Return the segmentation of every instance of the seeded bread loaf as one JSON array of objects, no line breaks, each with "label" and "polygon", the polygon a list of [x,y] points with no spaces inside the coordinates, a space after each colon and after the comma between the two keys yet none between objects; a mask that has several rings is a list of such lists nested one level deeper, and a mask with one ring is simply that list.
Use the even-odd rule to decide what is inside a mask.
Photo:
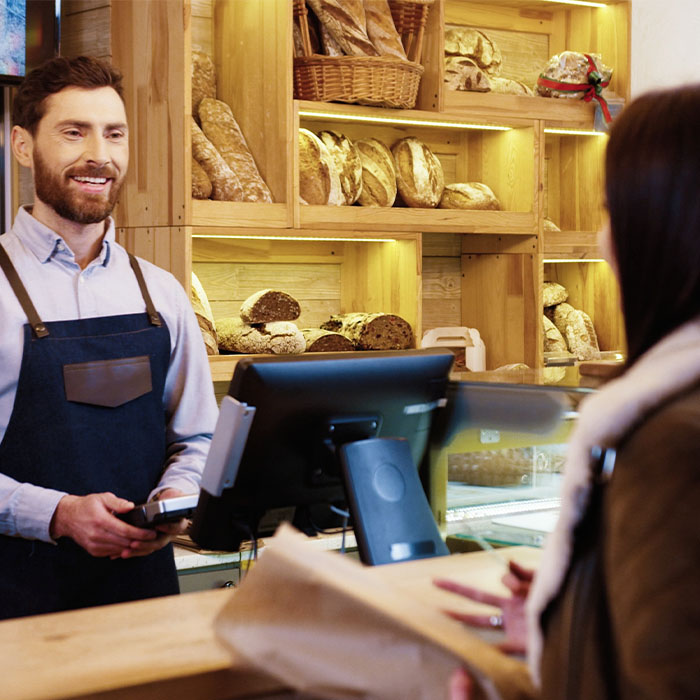
[{"label": "seeded bread loaf", "polygon": [[[542,76],[554,81],[588,85],[588,72],[590,67],[587,58],[583,53],[572,51],[565,51],[559,54],[552,56],[542,71]],[[573,91],[559,90],[543,86],[538,84],[534,90],[540,96],[575,99],[583,99],[585,91]],[[603,81],[609,81],[612,75],[612,70],[602,62],[601,56],[597,54],[589,54],[593,60],[597,71],[601,76]]]},{"label": "seeded bread loaf", "polygon": [[339,176],[332,158],[324,143],[311,131],[301,128],[299,132],[299,181],[300,197],[307,203],[311,205],[340,205],[345,201],[342,194]]},{"label": "seeded bread loaf", "polygon": [[204,170],[212,185],[211,198],[215,200],[228,201],[241,201],[243,194],[241,185],[237,177],[217,150],[204,134],[193,118],[191,119],[192,155]]},{"label": "seeded bread loaf", "polygon": [[396,29],[388,2],[388,0],[363,0],[366,19],[366,26],[368,35],[373,45],[380,55],[387,55],[394,56],[405,61],[407,57],[401,39]]},{"label": "seeded bread loaf", "polygon": [[199,50],[193,49],[191,53],[191,78],[192,114],[197,115],[201,100],[206,97],[211,98],[216,98],[216,80],[214,63],[209,55]]},{"label": "seeded bread loaf", "polygon": [[412,137],[407,137],[398,141],[392,148],[395,164],[397,189],[403,202],[410,207],[435,208],[439,202],[444,188],[444,177],[441,163],[428,146],[416,138]]},{"label": "seeded bread loaf", "polygon": [[453,90],[486,92],[490,91],[491,86],[489,77],[484,70],[480,68],[472,58],[461,56],[445,56],[445,75],[444,80],[447,88]]},{"label": "seeded bread loaf", "polygon": [[497,75],[500,71],[502,63],[502,55],[495,43],[482,31],[468,27],[461,26],[448,29],[445,35],[445,55],[465,56],[473,59],[477,65],[490,75]]},{"label": "seeded bread loaf", "polygon": [[547,307],[556,305],[566,301],[568,297],[568,292],[563,285],[553,282],[543,282],[543,306]]},{"label": "seeded bread loaf", "polygon": [[240,316],[243,321],[250,324],[266,323],[274,321],[293,321],[299,317],[301,310],[298,301],[285,292],[268,289],[263,289],[250,296],[240,305]]},{"label": "seeded bread loaf", "polygon": [[193,271],[191,274],[191,282],[190,301],[199,325],[208,355],[212,355],[219,354],[217,334],[212,310],[205,291],[200,281]]},{"label": "seeded bread loaf", "polygon": [[307,0],[308,4],[313,10],[320,22],[329,32],[338,43],[346,55],[363,56],[375,56],[379,55],[367,34],[366,25],[366,18],[362,0]]},{"label": "seeded bread loaf", "polygon": [[327,321],[320,325],[322,329],[334,331],[346,336],[357,350],[395,350],[412,348],[414,344],[413,332],[410,325],[402,317],[392,314],[355,312],[346,314],[334,315]]},{"label": "seeded bread loaf", "polygon": [[203,168],[193,156],[192,159],[191,169],[192,175],[192,197],[198,199],[207,199],[211,196],[212,190],[212,184]]},{"label": "seeded bread loaf", "polygon": [[358,200],[362,190],[362,163],[358,149],[346,136],[334,131],[326,130],[318,133],[318,137],[327,148],[338,174],[343,201],[344,205],[352,205]]},{"label": "seeded bread loaf", "polygon": [[441,199],[439,203],[439,208],[458,209],[485,210],[500,210],[501,206],[499,201],[493,192],[487,185],[477,182],[470,182],[466,183],[453,183],[445,186]]},{"label": "seeded bread loaf", "polygon": [[387,146],[378,139],[370,138],[355,141],[355,145],[359,151],[362,164],[362,190],[357,200],[360,205],[367,206],[374,206],[391,207],[396,199],[397,189],[395,166],[393,155]]},{"label": "seeded bread loaf", "polygon": [[264,353],[279,354],[295,354],[304,352],[307,345],[303,335],[294,323],[286,321],[277,321],[253,326],[238,318],[231,317],[217,320],[216,324],[220,350],[231,352],[250,354]]},{"label": "seeded bread loaf", "polygon": [[307,328],[301,330],[306,342],[306,352],[341,352],[355,350],[352,342],[345,336],[340,333],[318,328]]},{"label": "seeded bread loaf", "polygon": [[268,187],[260,175],[254,159],[248,147],[246,140],[237,123],[229,106],[224,102],[209,98],[203,98],[198,109],[203,132],[220,153],[228,165],[238,178],[242,188],[242,200],[249,202],[273,202],[272,196]]},{"label": "seeded bread loaf", "polygon": [[566,341],[569,352],[575,355],[578,360],[585,360],[598,359],[600,354],[597,335],[589,315],[565,302],[553,307],[552,320]]}]

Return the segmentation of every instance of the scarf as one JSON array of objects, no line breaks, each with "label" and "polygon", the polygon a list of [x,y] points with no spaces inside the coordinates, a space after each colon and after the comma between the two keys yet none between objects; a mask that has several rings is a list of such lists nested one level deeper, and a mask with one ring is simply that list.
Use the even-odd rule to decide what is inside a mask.
[{"label": "scarf", "polygon": [[528,660],[533,680],[539,685],[543,639],[540,618],[547,605],[558,594],[568,569],[572,550],[574,528],[580,522],[587,507],[591,490],[592,472],[591,450],[596,446],[613,447],[660,404],[700,381],[700,319],[694,319],[673,331],[646,352],[624,374],[605,385],[600,391],[585,398],[579,406],[579,418],[568,445],[561,496],[561,510],[556,527],[547,540],[540,565],[527,601],[528,633]]}]

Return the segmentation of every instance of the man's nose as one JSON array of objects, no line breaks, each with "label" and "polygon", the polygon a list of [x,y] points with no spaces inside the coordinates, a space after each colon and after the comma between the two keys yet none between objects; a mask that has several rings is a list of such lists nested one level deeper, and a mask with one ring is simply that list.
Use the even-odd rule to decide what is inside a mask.
[{"label": "man's nose", "polygon": [[101,135],[95,134],[91,134],[85,141],[85,147],[84,158],[89,162],[101,166],[109,162],[110,158],[106,141]]}]

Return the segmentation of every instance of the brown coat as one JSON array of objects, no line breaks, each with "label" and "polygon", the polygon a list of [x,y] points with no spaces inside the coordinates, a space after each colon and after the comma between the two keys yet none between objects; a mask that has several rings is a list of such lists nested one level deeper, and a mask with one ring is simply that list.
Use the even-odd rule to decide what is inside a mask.
[{"label": "brown coat", "polygon": [[700,484],[700,386],[661,405],[619,445],[613,478],[601,490],[602,516],[588,518],[577,532],[574,559],[563,589],[544,614],[545,641],[542,662],[542,697],[591,700],[608,698],[661,700],[700,698]]}]

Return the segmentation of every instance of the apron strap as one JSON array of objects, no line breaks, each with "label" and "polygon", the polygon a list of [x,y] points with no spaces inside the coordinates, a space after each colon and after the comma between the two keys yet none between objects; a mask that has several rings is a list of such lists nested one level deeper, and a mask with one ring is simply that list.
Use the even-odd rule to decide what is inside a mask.
[{"label": "apron strap", "polygon": [[0,244],[0,267],[4,272],[21,306],[27,317],[35,335],[39,338],[48,336],[49,332],[36,310],[26,289],[18,275],[10,259],[3,246]]},{"label": "apron strap", "polygon": [[144,300],[146,304],[147,312],[150,323],[155,326],[160,326],[162,325],[160,317],[154,305],[144,279],[141,269],[135,256],[129,253],[129,261],[133,271],[137,279],[138,284]]}]

